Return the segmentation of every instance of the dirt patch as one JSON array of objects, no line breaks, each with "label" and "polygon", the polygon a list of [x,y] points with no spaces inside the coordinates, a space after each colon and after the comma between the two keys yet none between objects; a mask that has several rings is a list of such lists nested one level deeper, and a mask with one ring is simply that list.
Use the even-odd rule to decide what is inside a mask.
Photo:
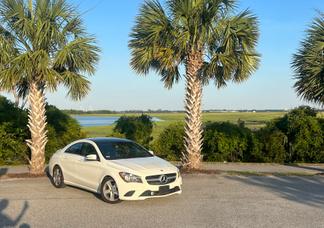
[{"label": "dirt patch", "polygon": [[220,174],[224,173],[223,171],[219,170],[215,170],[199,169],[193,170],[183,169],[184,168],[180,169],[181,174]]},{"label": "dirt patch", "polygon": [[181,174],[185,175],[196,174],[205,174],[209,175],[216,174],[220,175],[221,174],[225,175],[242,176],[312,176],[317,175],[324,176],[324,173],[319,173],[315,174],[304,172],[267,172],[249,171],[245,171],[229,170],[225,170],[205,169],[190,170],[186,169],[180,169]]},{"label": "dirt patch", "polygon": [[32,178],[43,177],[47,176],[46,173],[40,174],[23,173],[10,173],[0,176],[0,180],[3,179],[22,178]]}]

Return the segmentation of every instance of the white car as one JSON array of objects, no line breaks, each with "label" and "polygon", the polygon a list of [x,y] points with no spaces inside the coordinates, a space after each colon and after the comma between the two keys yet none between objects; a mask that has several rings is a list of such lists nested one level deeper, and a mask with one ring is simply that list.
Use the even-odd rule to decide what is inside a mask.
[{"label": "white car", "polygon": [[76,141],[57,151],[51,158],[49,164],[49,173],[52,178],[54,186],[58,188],[64,187],[65,184],[82,188],[100,194],[103,200],[110,203],[116,203],[122,200],[140,200],[153,197],[161,197],[176,194],[181,194],[182,179],[178,168],[166,161],[158,157],[153,155],[153,152],[149,151],[130,140],[117,138],[90,138]]}]

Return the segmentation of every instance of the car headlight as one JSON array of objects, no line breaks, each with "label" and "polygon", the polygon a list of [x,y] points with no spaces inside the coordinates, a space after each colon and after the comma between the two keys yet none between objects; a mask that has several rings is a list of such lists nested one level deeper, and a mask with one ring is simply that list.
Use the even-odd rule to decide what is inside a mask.
[{"label": "car headlight", "polygon": [[119,174],[124,181],[128,183],[130,182],[141,183],[142,183],[141,177],[138,176],[130,173],[124,172],[120,172]]},{"label": "car headlight", "polygon": [[177,177],[180,178],[180,170],[178,169],[177,173]]}]

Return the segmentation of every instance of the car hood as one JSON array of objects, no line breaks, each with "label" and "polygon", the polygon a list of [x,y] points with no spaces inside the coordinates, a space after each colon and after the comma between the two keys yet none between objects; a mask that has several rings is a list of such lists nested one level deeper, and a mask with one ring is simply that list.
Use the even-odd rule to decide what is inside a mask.
[{"label": "car hood", "polygon": [[171,172],[177,172],[177,168],[173,165],[166,161],[158,157],[154,156],[154,157],[137,158],[125,159],[111,160],[109,161],[118,166],[122,169],[122,168],[126,168],[131,170],[137,172],[148,174],[155,174]]}]

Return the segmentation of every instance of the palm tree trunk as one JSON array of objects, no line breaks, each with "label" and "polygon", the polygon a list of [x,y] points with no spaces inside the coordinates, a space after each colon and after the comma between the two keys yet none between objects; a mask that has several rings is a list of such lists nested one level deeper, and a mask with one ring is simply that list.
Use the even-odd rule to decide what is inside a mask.
[{"label": "palm tree trunk", "polygon": [[202,158],[201,154],[202,142],[202,112],[201,108],[202,94],[202,83],[200,78],[198,72],[202,66],[203,62],[201,52],[189,54],[186,65],[186,84],[185,107],[186,116],[185,119],[185,124],[184,145],[186,150],[183,154],[182,163],[184,168],[191,169],[198,169],[200,166]]},{"label": "palm tree trunk", "polygon": [[31,133],[31,139],[27,140],[27,144],[31,150],[30,169],[31,174],[43,174],[45,167],[45,148],[47,141],[46,118],[45,111],[45,98],[42,90],[38,87],[37,83],[32,83],[30,87],[29,96],[28,94],[29,103],[28,126]]}]

